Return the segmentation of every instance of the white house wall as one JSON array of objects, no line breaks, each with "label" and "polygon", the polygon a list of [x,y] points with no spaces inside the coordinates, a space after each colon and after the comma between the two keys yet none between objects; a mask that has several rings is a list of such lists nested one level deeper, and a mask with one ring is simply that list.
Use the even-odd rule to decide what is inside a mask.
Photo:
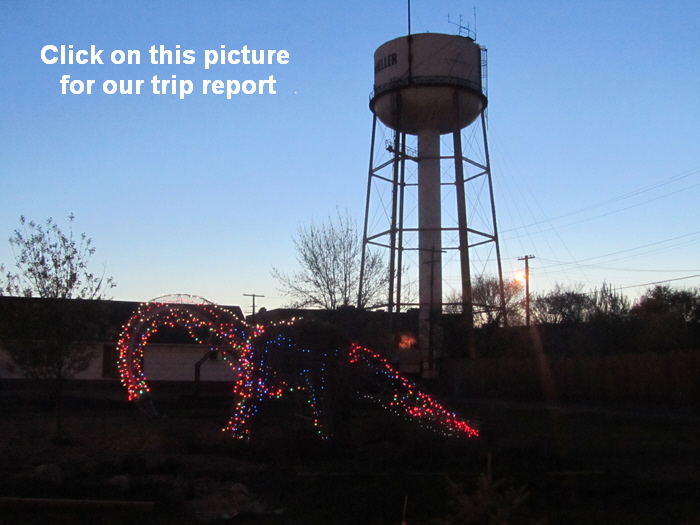
[{"label": "white house wall", "polygon": [[[206,353],[206,348],[199,345],[148,345],[145,351],[144,362],[144,371],[148,380],[194,381],[195,365]],[[228,363],[220,357],[216,360],[207,360],[200,366],[200,381],[229,381],[234,382],[237,376]]]},{"label": "white house wall", "polygon": [[[150,344],[145,348],[144,369],[148,381],[194,381],[195,365],[206,353],[206,348],[200,345],[168,345]],[[227,362],[223,360],[220,353],[218,360],[206,360],[200,367],[200,381],[205,382],[235,382],[237,375]],[[105,359],[104,352],[109,352],[108,348],[117,346],[112,344],[99,343],[94,345],[95,356],[86,370],[76,375],[75,379],[86,380],[117,379],[114,377],[105,376]],[[0,348],[0,379],[19,379],[23,377],[7,355]]]}]

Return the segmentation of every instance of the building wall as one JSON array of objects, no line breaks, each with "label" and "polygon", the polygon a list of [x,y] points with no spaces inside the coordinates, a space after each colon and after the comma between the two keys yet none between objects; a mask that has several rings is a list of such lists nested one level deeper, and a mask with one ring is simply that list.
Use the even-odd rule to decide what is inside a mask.
[{"label": "building wall", "polygon": [[[163,380],[194,381],[195,365],[207,352],[206,348],[201,345],[154,345],[147,346],[144,358],[144,369],[147,379],[156,381]],[[219,353],[216,360],[208,360],[203,363],[200,370],[200,381],[235,381],[237,375],[228,362],[223,360]]]},{"label": "building wall", "polygon": [[[194,381],[195,369],[195,364],[207,353],[207,349],[201,345],[176,345],[150,344],[146,347],[144,359],[144,370],[149,381]],[[95,356],[87,370],[76,375],[76,379],[83,380],[119,379],[117,363],[116,345],[112,343],[97,343],[93,345]],[[216,360],[207,360],[201,366],[200,381],[205,382],[235,382],[237,374],[231,367],[219,354]],[[8,356],[0,348],[0,379],[18,379],[23,378]]]}]

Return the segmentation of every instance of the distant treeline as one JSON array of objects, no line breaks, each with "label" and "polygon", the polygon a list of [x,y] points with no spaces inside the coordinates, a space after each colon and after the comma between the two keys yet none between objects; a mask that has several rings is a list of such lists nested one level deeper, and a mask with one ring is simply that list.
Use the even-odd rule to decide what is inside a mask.
[{"label": "distant treeline", "polygon": [[[633,304],[626,296],[604,284],[601,289],[589,294],[558,286],[551,292],[535,295],[531,301],[532,327],[521,326],[523,301],[511,301],[507,306],[510,327],[497,322],[484,322],[475,332],[474,336],[479,357],[526,357],[541,353],[556,356],[613,355],[650,352],[665,353],[684,351],[697,351],[700,347],[700,290],[673,288],[669,286],[657,286],[650,289]],[[445,347],[449,357],[464,357],[465,335],[459,314],[445,317]]]},{"label": "distant treeline", "polygon": [[479,397],[590,402],[647,402],[700,404],[700,292],[696,289],[681,289],[664,286],[652,287],[632,305],[626,297],[606,286],[592,294],[557,287],[552,292],[535,296],[531,304],[533,325],[504,327],[495,323],[481,325],[474,334],[478,358],[466,359],[464,333],[459,330],[459,318],[448,319],[445,328],[445,347],[452,358],[445,370],[452,377],[456,393]]}]

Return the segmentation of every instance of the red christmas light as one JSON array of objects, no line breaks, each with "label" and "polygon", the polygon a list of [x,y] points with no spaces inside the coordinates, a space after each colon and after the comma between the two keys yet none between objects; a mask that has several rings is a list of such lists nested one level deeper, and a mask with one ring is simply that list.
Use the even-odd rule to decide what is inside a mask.
[{"label": "red christmas light", "polygon": [[[148,302],[141,305],[123,328],[118,344],[118,364],[122,382],[126,387],[129,400],[141,401],[149,399],[150,393],[143,367],[144,352],[150,338],[162,327],[184,327],[195,342],[218,349],[237,375],[232,391],[236,400],[232,416],[224,429],[236,438],[245,438],[250,432],[251,421],[257,412],[260,402],[269,397],[280,397],[286,392],[295,391],[304,396],[312,414],[313,424],[323,439],[330,437],[322,410],[327,365],[331,359],[343,359],[352,364],[363,367],[378,380],[386,384],[388,394],[381,396],[364,396],[396,414],[416,420],[436,432],[453,437],[477,437],[478,431],[405,378],[378,353],[357,345],[327,353],[315,361],[315,369],[303,368],[293,380],[284,377],[287,371],[270,361],[277,351],[311,354],[311,350],[300,346],[285,333],[285,329],[293,326],[296,320],[263,326],[246,324],[227,310],[212,304]],[[206,334],[206,341],[201,338],[202,333]]]}]

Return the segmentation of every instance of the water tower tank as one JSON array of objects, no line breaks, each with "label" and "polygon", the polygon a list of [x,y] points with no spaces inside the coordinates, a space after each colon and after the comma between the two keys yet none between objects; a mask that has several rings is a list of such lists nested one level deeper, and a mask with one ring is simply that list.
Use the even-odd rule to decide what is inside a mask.
[{"label": "water tower tank", "polygon": [[397,38],[379,46],[374,55],[375,66],[374,89],[370,102],[370,108],[385,125],[400,132],[416,135],[422,130],[437,131],[442,134],[455,132],[471,124],[486,107],[487,99],[482,90],[481,59],[481,48],[471,38],[437,33],[421,33]]}]

